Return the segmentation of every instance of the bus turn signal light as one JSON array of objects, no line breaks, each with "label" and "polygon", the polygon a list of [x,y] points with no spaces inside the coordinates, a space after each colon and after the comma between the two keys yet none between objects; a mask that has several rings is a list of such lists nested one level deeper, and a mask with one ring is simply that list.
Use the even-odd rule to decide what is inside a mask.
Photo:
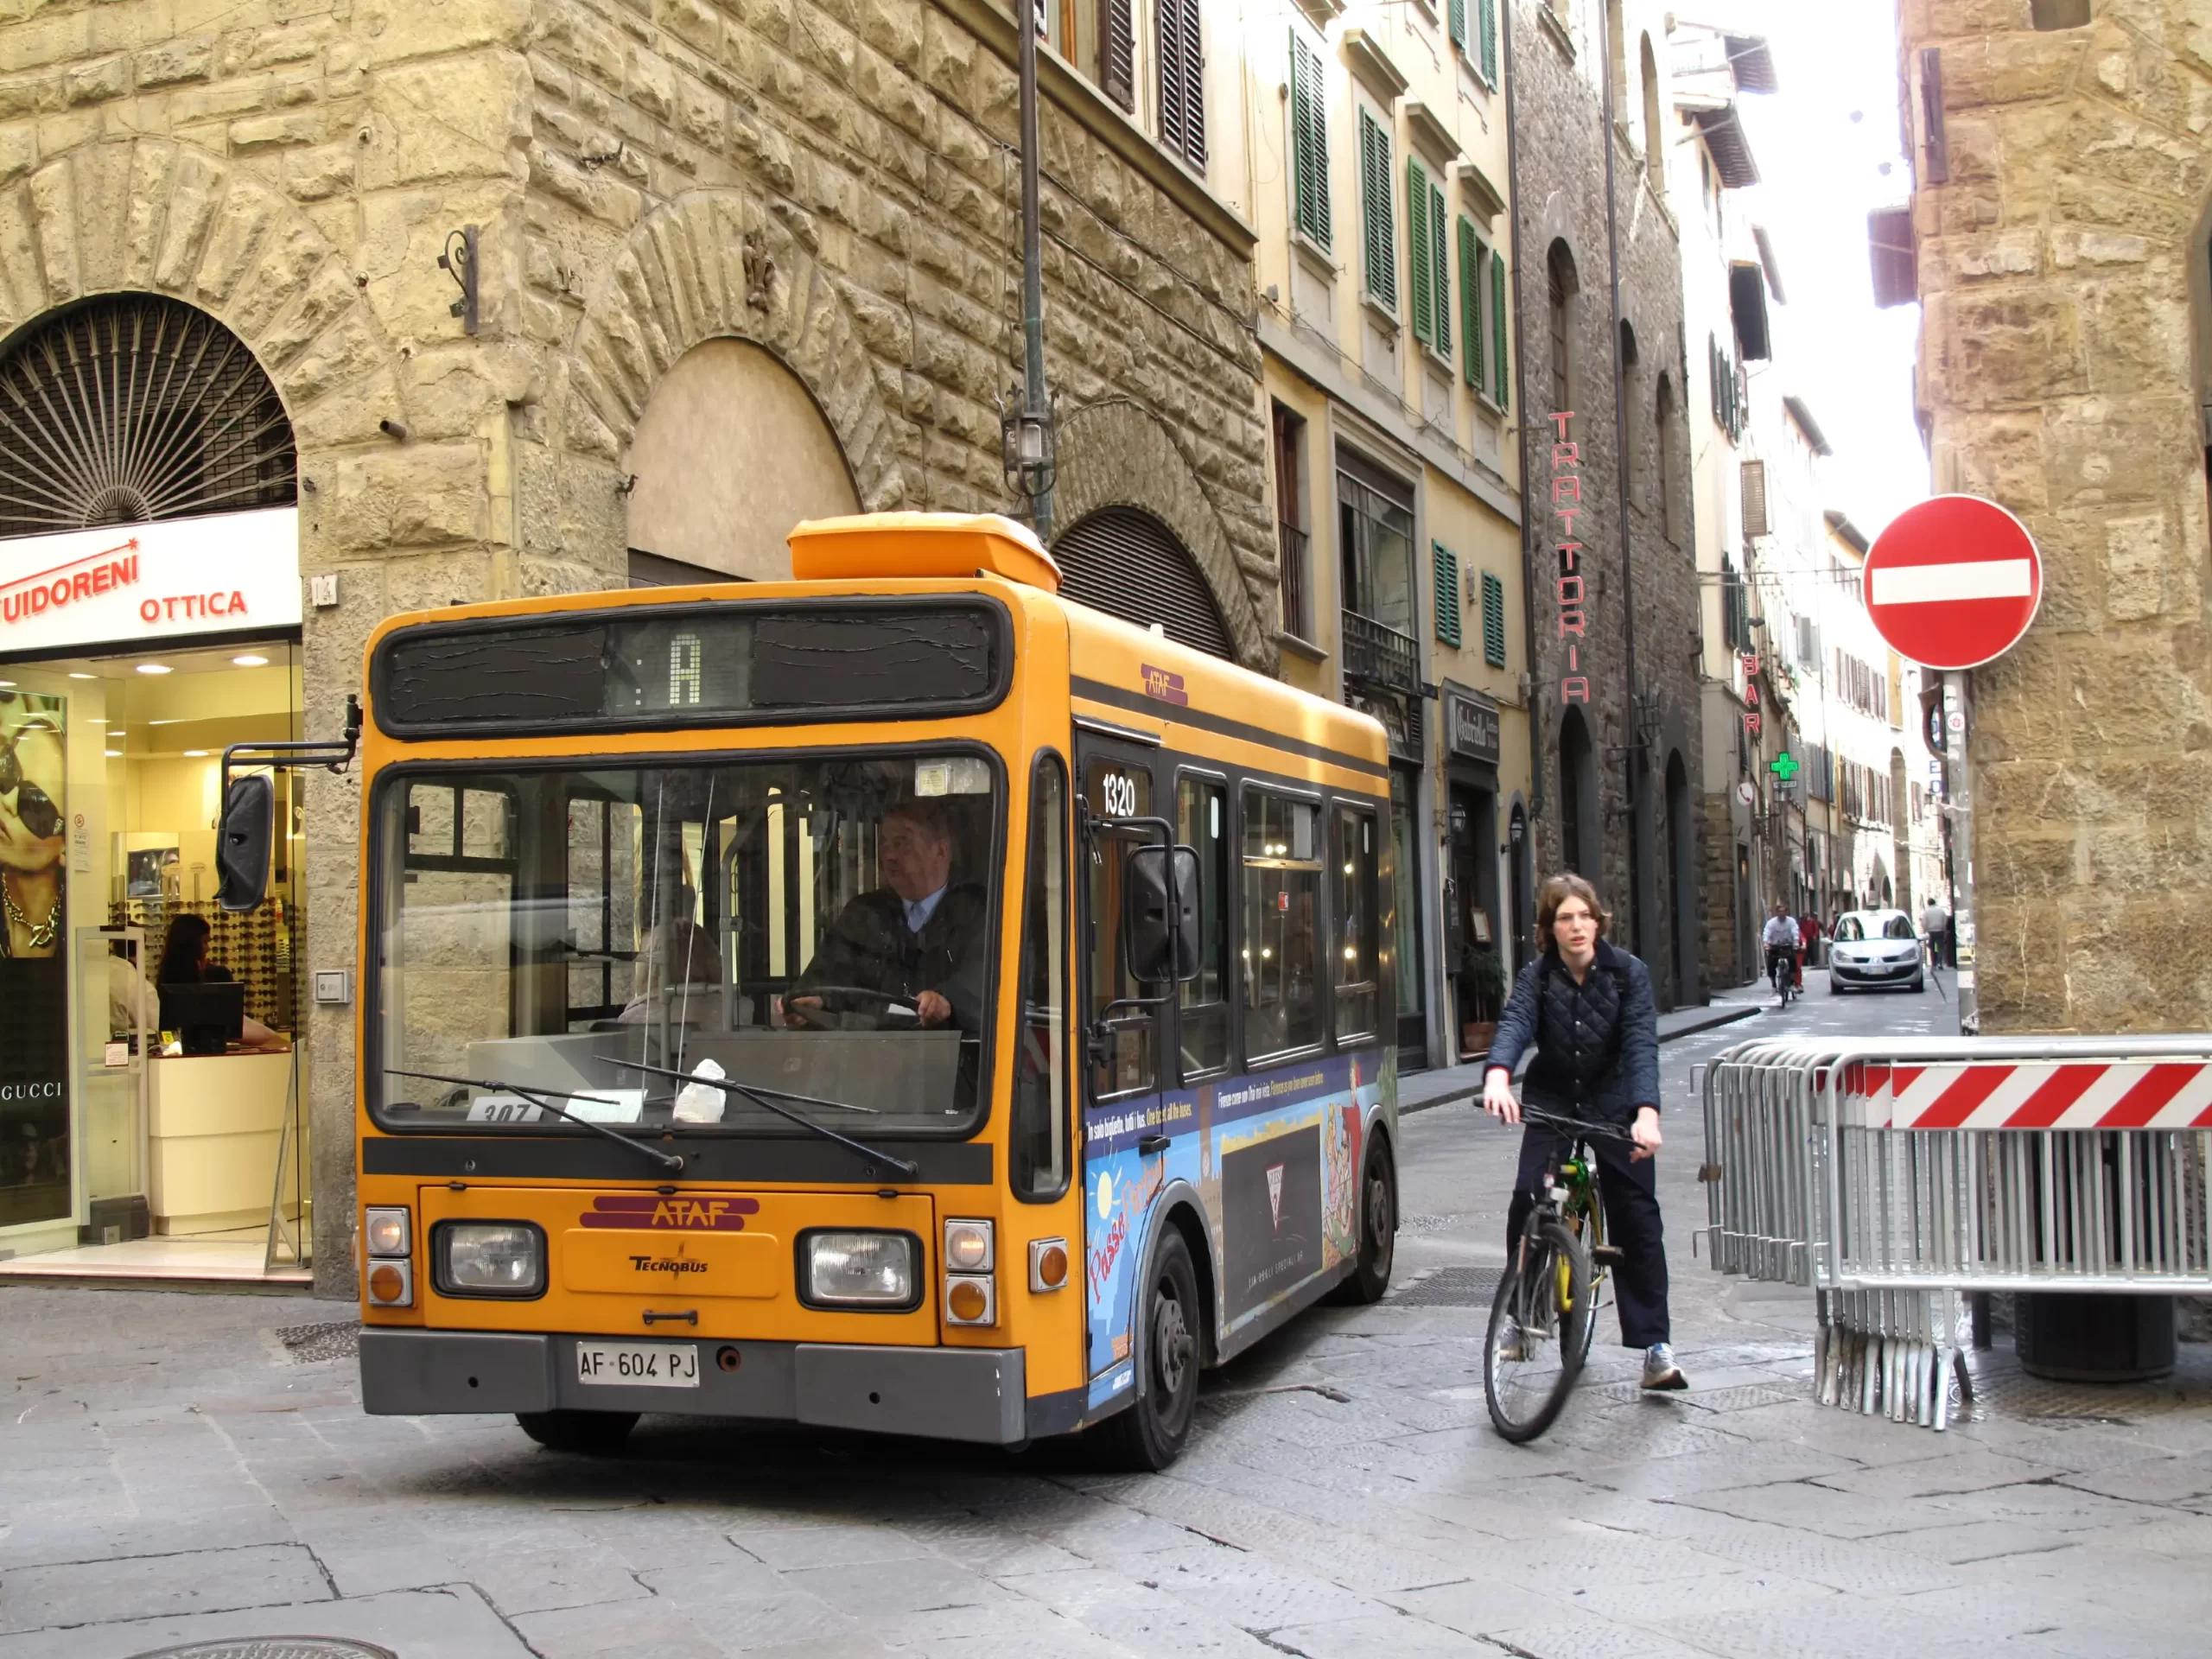
[{"label": "bus turn signal light", "polygon": [[365,1278],[370,1302],[379,1306],[403,1307],[411,1306],[411,1274],[409,1262],[381,1260],[374,1264]]},{"label": "bus turn signal light", "polygon": [[946,1294],[946,1306],[950,1323],[970,1325],[994,1324],[995,1319],[991,1281],[988,1278],[956,1276],[950,1279]]},{"label": "bus turn signal light", "polygon": [[1067,1279],[1069,1259],[1065,1240],[1059,1238],[1033,1240],[1029,1247],[1030,1273],[1030,1290],[1036,1294],[1065,1288]]}]

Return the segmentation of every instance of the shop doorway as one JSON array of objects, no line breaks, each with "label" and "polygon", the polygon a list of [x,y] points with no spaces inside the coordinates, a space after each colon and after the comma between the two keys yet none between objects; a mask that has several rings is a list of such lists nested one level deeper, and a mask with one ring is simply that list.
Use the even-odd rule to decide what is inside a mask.
[{"label": "shop doorway", "polygon": [[1453,910],[1446,941],[1453,953],[1446,966],[1453,985],[1459,1057],[1470,1059],[1487,1051],[1510,985],[1499,903],[1496,790],[1479,784],[1455,781],[1450,785],[1448,817],[1451,890]]},{"label": "shop doorway", "polygon": [[1395,867],[1393,940],[1399,1058],[1402,1071],[1424,1069],[1428,1064],[1425,962],[1422,951],[1421,880],[1415,819],[1420,772],[1413,767],[1394,763],[1391,768],[1394,849]]},{"label": "shop doorway", "polygon": [[215,849],[221,756],[228,744],[291,741],[302,735],[304,676],[296,640],[278,639],[0,664],[0,749],[26,755],[16,791],[0,790],[10,830],[42,828],[50,802],[56,831],[50,885],[0,873],[11,911],[54,919],[48,938],[16,927],[9,942],[12,1035],[51,1047],[60,1086],[32,1159],[0,1155],[0,1248],[13,1251],[4,1274],[92,1279],[304,1279],[309,1185],[303,1082],[289,1037],[303,1025],[303,774],[279,772],[270,898],[254,911],[232,916],[216,904]]}]

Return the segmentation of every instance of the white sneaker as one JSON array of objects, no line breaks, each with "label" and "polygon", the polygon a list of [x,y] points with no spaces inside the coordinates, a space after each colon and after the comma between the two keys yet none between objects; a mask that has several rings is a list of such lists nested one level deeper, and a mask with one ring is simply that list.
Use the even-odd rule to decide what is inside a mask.
[{"label": "white sneaker", "polygon": [[1503,1362],[1518,1363],[1526,1357],[1523,1334],[1516,1321],[1508,1320],[1500,1332],[1496,1356]]},{"label": "white sneaker", "polygon": [[1643,1389],[1655,1391],[1685,1389],[1688,1386],[1687,1380],[1675,1362],[1669,1344],[1662,1342],[1647,1349],[1641,1383]]}]

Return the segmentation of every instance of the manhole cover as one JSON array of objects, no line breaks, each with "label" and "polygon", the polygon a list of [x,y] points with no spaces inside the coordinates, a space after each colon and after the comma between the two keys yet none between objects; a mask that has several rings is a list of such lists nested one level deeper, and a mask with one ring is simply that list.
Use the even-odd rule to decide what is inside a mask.
[{"label": "manhole cover", "polygon": [[276,1329],[273,1333],[291,1362],[303,1363],[353,1357],[358,1352],[359,1322],[346,1320],[309,1324]]},{"label": "manhole cover", "polygon": [[1427,1215],[1402,1215],[1398,1224],[1398,1230],[1404,1233],[1422,1234],[1447,1230],[1460,1224],[1466,1217],[1458,1214]]},{"label": "manhole cover", "polygon": [[164,1648],[134,1656],[132,1659],[398,1659],[391,1650],[369,1643],[331,1637],[278,1636],[273,1637],[236,1638]]},{"label": "manhole cover", "polygon": [[1463,1307],[1488,1307],[1495,1299],[1502,1270],[1495,1267],[1478,1268],[1447,1268],[1436,1270],[1386,1298],[1386,1306],[1406,1307],[1434,1306]]},{"label": "manhole cover", "polygon": [[2176,1370],[2168,1378],[2144,1383],[2091,1384],[2051,1381],[2033,1376],[2022,1369],[2015,1355],[2004,1346],[1966,1356],[1975,1396],[1961,1414],[1971,1421],[1993,1416],[2095,1423],[2123,1423],[2212,1406],[2212,1350],[2196,1344],[2180,1346]]}]

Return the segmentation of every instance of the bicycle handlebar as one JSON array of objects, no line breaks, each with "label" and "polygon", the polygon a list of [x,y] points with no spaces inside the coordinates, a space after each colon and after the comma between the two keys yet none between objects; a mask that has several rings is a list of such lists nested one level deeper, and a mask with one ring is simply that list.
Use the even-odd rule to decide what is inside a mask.
[{"label": "bicycle handlebar", "polygon": [[1580,1120],[1524,1105],[1521,1113],[1524,1122],[1573,1133],[1586,1138],[1611,1140],[1633,1144],[1633,1135],[1626,1128],[1614,1123]]}]

